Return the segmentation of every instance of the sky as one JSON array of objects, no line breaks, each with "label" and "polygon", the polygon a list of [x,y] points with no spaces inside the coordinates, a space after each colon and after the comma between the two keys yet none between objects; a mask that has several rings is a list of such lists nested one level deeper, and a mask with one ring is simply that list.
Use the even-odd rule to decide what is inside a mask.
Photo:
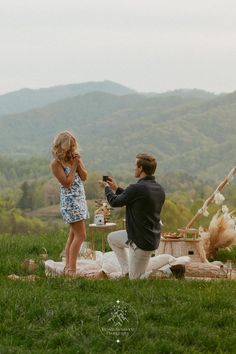
[{"label": "sky", "polygon": [[236,91],[236,0],[230,0],[35,0],[0,0],[0,94],[24,88],[37,88],[91,81],[111,80],[142,92],[162,92],[182,88],[193,88],[204,89],[216,93]]}]

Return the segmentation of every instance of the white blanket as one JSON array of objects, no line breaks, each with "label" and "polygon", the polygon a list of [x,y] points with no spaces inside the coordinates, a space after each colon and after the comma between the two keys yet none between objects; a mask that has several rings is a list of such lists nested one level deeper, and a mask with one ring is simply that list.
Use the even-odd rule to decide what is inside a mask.
[{"label": "white blanket", "polygon": [[[103,253],[96,250],[96,260],[82,259],[77,259],[77,267],[76,274],[83,276],[92,276],[98,272],[103,271],[111,278],[117,278],[122,276],[121,268],[115,255],[114,251]],[[162,254],[154,257],[151,257],[146,272],[146,277],[152,272],[156,270],[167,271],[172,265],[181,264],[185,264],[189,262],[190,258],[186,256],[176,258],[170,255],[166,254]],[[45,263],[45,272],[47,276],[58,276],[63,275],[63,271],[65,266],[65,262],[56,262],[52,260],[46,260]]]}]

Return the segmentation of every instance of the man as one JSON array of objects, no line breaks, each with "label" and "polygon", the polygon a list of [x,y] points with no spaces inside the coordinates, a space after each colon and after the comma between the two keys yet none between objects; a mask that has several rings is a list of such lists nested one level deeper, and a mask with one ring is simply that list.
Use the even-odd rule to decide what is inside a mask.
[{"label": "man", "polygon": [[[123,274],[129,274],[129,279],[135,279],[139,278],[144,274],[154,250],[158,248],[160,240],[160,213],[165,200],[165,193],[161,185],[155,179],[154,175],[157,165],[156,159],[152,156],[145,154],[137,154],[135,164],[135,177],[139,179],[136,184],[131,184],[125,189],[119,188],[115,180],[109,177],[108,182],[99,181],[100,185],[105,188],[105,193],[109,204],[113,207],[119,207],[126,206],[126,231],[122,230],[113,232],[108,235],[108,241],[110,246],[115,253],[120,264]],[[127,254],[126,248],[129,248],[129,258]]]}]

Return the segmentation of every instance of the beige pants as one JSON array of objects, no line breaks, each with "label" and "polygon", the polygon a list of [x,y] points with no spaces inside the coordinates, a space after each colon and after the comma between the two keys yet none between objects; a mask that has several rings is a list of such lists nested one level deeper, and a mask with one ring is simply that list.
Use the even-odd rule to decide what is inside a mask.
[{"label": "beige pants", "polygon": [[[146,271],[150,258],[154,251],[146,251],[139,248],[133,243],[131,245],[127,245],[126,242],[128,239],[126,230],[118,230],[120,231],[111,232],[108,236],[108,242],[111,248],[115,253],[121,267],[123,274],[129,274],[129,279],[137,279],[144,275]],[[126,252],[125,248],[129,248],[129,253]]]}]

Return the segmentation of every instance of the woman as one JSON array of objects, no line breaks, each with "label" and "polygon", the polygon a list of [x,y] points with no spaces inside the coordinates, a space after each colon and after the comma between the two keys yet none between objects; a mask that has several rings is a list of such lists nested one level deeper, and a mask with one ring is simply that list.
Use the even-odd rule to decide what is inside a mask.
[{"label": "woman", "polygon": [[74,276],[76,273],[76,262],[78,253],[82,243],[86,237],[85,219],[89,218],[84,188],[82,181],[85,181],[87,177],[87,171],[78,151],[78,146],[75,137],[70,132],[66,131],[58,134],[55,138],[52,147],[52,154],[54,158],[51,164],[52,171],[54,175],[61,184],[60,201],[61,212],[63,219],[66,224],[70,224],[69,234],[65,249],[66,255],[66,263],[64,271],[65,275]]}]

